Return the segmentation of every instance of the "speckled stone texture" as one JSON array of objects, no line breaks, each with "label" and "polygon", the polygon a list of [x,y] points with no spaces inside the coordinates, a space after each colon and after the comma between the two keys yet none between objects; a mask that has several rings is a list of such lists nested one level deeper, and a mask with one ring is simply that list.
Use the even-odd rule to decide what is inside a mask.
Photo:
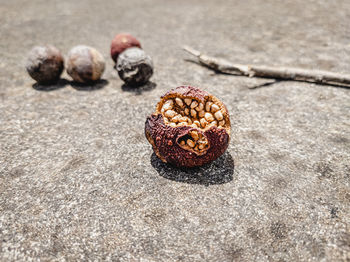
[{"label": "speckled stone texture", "polygon": [[[350,261],[350,89],[287,81],[262,86],[272,80],[218,75],[201,66],[184,60],[190,57],[179,48],[183,44],[187,44],[210,55],[227,58],[238,63],[249,63],[296,66],[350,73],[350,2],[346,0],[262,0],[232,1],[224,0],[134,1],[36,1],[0,0],[0,261],[97,261],[101,260],[124,261]],[[220,98],[229,109],[232,125],[232,137],[227,153],[208,166],[189,170],[172,168],[157,159],[144,135],[144,123],[147,115],[153,112],[159,97],[171,88],[187,84],[198,86]],[[35,44],[54,44],[66,54],[74,45],[83,44],[96,47],[108,61],[102,80],[91,88],[71,83],[66,73],[58,84],[45,89],[35,84],[25,71],[26,54]],[[140,89],[129,88],[119,79],[109,56],[111,39],[119,32],[129,32],[142,42],[143,47],[154,60],[155,71],[152,82]]]}]

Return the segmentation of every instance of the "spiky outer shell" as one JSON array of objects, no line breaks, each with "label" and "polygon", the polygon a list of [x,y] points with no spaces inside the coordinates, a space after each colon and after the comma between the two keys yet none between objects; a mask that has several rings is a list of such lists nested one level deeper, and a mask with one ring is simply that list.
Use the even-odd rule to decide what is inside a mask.
[{"label": "spiky outer shell", "polygon": [[54,83],[58,81],[61,75],[64,68],[64,59],[60,51],[56,47],[49,45],[44,46],[35,46],[29,53],[26,65],[26,69],[30,76],[40,84],[50,84]]},{"label": "spiky outer shell", "polygon": [[111,46],[111,56],[114,62],[117,62],[118,56],[128,48],[135,47],[141,48],[141,44],[136,38],[129,34],[125,33],[120,33],[122,34],[117,34],[112,41]]},{"label": "spiky outer shell", "polygon": [[105,61],[101,53],[94,48],[87,46],[79,45],[74,47],[70,50],[68,54],[67,65],[67,73],[72,77],[74,81],[81,83],[87,83],[99,80],[104,72],[105,66]]},{"label": "spiky outer shell", "polygon": [[131,47],[122,52],[119,57],[115,68],[116,68],[120,77],[127,85],[136,87],[144,84],[148,82],[153,73],[153,63],[151,57],[145,53],[142,49],[135,47]]},{"label": "spiky outer shell", "polygon": [[[207,129],[194,128],[191,126],[186,126],[172,127],[164,123],[164,118],[160,111],[160,105],[162,104],[162,100],[174,97],[189,97],[204,102],[209,96],[213,99],[219,101],[217,98],[198,88],[187,86],[181,86],[170,91],[162,97],[161,101],[157,106],[156,112],[147,118],[145,125],[145,134],[147,139],[151,144],[156,155],[164,162],[180,167],[193,167],[200,166],[212,162],[223,154],[226,150],[229,144],[230,138],[230,123],[228,114],[224,117],[228,122],[226,129],[213,126]],[[208,150],[203,154],[197,154],[193,151],[187,150],[180,146],[179,142],[182,137],[186,136],[193,130],[202,133],[206,138],[208,140],[209,146]]]}]

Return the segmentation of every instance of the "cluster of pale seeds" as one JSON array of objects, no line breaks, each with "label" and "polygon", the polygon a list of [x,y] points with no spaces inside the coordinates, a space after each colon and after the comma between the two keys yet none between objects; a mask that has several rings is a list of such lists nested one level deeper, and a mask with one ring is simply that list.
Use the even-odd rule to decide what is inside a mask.
[{"label": "cluster of pale seeds", "polygon": [[194,150],[195,152],[200,154],[201,153],[208,149],[208,142],[206,138],[200,133],[199,133],[196,131],[193,130],[189,132],[189,134],[181,138],[179,142],[182,148],[186,149],[187,150]]},{"label": "cluster of pale seeds", "polygon": [[187,126],[189,125],[195,128],[204,128],[210,125],[221,127],[225,125],[224,115],[219,105],[216,104],[211,101],[208,101],[204,104],[193,99],[189,98],[182,99],[178,97],[174,99],[168,99],[163,105],[161,111],[163,115],[165,123],[173,127],[182,126]]},{"label": "cluster of pale seeds", "polygon": [[[224,127],[225,123],[223,109],[212,101],[207,101],[202,103],[190,98],[186,98],[182,99],[178,97],[171,99],[166,100],[161,109],[164,120],[165,123],[172,127],[191,126],[194,128],[204,128],[212,126]],[[203,153],[208,147],[208,141],[201,133],[193,130],[179,141],[180,145],[185,149],[194,151],[199,154]]]}]

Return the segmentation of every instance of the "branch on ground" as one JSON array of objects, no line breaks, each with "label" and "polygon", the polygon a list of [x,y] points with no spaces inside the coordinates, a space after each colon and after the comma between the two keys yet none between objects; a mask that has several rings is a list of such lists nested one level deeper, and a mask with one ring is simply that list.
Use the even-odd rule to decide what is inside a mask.
[{"label": "branch on ground", "polygon": [[348,74],[335,73],[327,71],[317,70],[311,70],[298,68],[286,67],[277,67],[261,65],[249,65],[235,64],[225,60],[208,56],[188,46],[183,46],[184,50],[197,58],[199,63],[217,72],[234,75],[241,75],[249,77],[260,77],[287,80],[310,82],[322,84],[327,84],[341,86],[350,87],[350,75]]}]

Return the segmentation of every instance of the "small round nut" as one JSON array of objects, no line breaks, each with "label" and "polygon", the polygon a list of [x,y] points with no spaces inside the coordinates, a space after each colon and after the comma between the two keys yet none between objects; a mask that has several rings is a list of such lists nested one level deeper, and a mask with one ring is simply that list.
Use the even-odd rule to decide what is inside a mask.
[{"label": "small round nut", "polygon": [[64,68],[64,59],[60,51],[56,47],[49,45],[43,46],[35,46],[29,53],[26,65],[26,69],[30,76],[40,84],[49,84],[54,83],[58,81],[61,75]]},{"label": "small round nut", "polygon": [[142,49],[136,47],[132,47],[127,49],[119,55],[118,60],[116,65],[116,69],[120,77],[127,85],[132,86],[140,86],[148,82],[153,73],[153,63],[151,57],[146,54]]},{"label": "small round nut", "polygon": [[[161,99],[156,108],[155,112],[147,118],[145,125],[145,133],[146,137],[152,146],[155,153],[162,161],[168,163],[181,167],[192,167],[204,165],[220,157],[225,151],[229,144],[231,129],[229,115],[226,107],[218,98],[198,88],[189,86],[181,86],[167,92]],[[210,112],[210,107],[205,110],[204,105],[208,103],[217,107],[223,122],[218,123]],[[185,116],[186,109],[191,110],[191,107],[202,104],[199,109],[207,111],[203,114],[192,114]],[[181,120],[185,117],[190,120],[186,122]],[[176,103],[181,100],[186,103]],[[177,115],[177,119],[170,118]],[[192,108],[193,112],[197,111]],[[208,120],[204,116],[207,115]]]},{"label": "small round nut", "polygon": [[132,47],[136,47],[141,48],[141,44],[140,43],[136,38],[129,34],[125,33],[120,33],[122,34],[117,34],[112,41],[111,46],[111,56],[114,62],[116,62],[118,58],[119,54],[120,54],[128,48]]},{"label": "small round nut", "polygon": [[68,54],[67,65],[67,73],[72,77],[74,81],[81,83],[87,83],[99,80],[104,72],[105,66],[105,61],[103,57],[100,52],[99,52],[94,48],[87,46],[83,45],[79,45],[74,47],[70,50]]}]

